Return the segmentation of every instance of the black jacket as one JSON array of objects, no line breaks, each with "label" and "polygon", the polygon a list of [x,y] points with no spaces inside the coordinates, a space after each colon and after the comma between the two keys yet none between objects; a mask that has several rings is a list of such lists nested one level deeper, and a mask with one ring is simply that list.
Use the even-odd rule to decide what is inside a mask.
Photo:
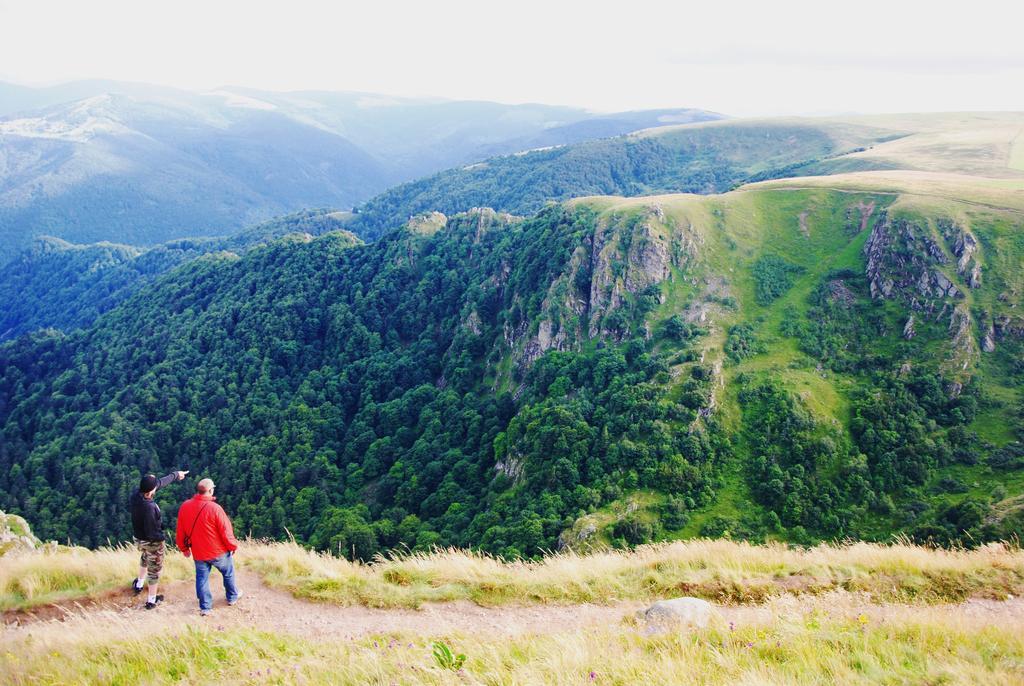
[{"label": "black jacket", "polygon": [[[137,491],[130,497],[130,505],[133,528],[133,534],[135,539],[147,541],[164,541],[161,510],[154,500],[144,498],[141,492]],[[175,481],[178,476],[173,472],[158,480],[156,487],[157,490]]]}]

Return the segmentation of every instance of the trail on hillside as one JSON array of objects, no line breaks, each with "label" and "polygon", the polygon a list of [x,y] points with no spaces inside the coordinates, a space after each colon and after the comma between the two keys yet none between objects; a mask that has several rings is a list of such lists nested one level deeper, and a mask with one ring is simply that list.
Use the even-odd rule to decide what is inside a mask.
[{"label": "trail on hillside", "polygon": [[[618,625],[650,604],[643,601],[625,601],[606,605],[584,604],[571,605],[547,604],[483,608],[468,601],[426,604],[420,609],[379,609],[305,601],[265,585],[257,574],[236,569],[238,583],[245,596],[233,607],[226,605],[219,574],[210,579],[215,599],[213,612],[209,617],[200,617],[193,583],[182,581],[163,585],[165,603],[153,610],[144,610],[145,593],[135,598],[127,590],[82,603],[72,602],[42,607],[32,611],[8,612],[4,615],[3,639],[15,640],[32,635],[40,637],[51,631],[134,638],[196,626],[221,630],[243,628],[296,635],[311,640],[348,640],[372,635],[405,634],[440,636],[460,633],[477,635],[502,636],[536,633],[547,634]],[[963,603],[928,606],[873,603],[863,595],[836,591],[822,596],[781,596],[761,605],[718,606],[724,623],[766,625],[781,617],[799,617],[817,614],[853,618],[863,615],[870,621],[882,622],[910,618],[929,618],[953,625],[997,625],[1024,630],[1024,598],[1002,601],[970,600]]]},{"label": "trail on hillside", "polygon": [[467,601],[444,603],[427,603],[420,609],[380,609],[306,601],[265,585],[257,574],[236,568],[236,580],[244,595],[235,606],[227,606],[219,574],[210,577],[215,606],[210,617],[200,617],[193,582],[177,582],[160,585],[166,601],[154,610],[144,610],[145,592],[136,598],[126,591],[83,603],[62,603],[30,611],[5,613],[5,634],[30,632],[44,625],[59,622],[67,628],[77,623],[95,629],[99,624],[122,625],[133,632],[166,631],[169,627],[183,625],[209,626],[219,629],[246,627],[274,632],[290,633],[310,638],[350,638],[395,632],[440,635],[460,632],[479,634],[511,635],[530,632],[554,633],[586,626],[618,623],[625,616],[645,606],[640,601],[606,605],[538,605],[486,608]]}]

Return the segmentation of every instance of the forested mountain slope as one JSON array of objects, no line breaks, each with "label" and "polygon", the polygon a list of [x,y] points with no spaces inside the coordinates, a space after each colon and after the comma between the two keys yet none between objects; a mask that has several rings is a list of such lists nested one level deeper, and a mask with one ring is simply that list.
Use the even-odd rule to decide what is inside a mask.
[{"label": "forested mountain slope", "polygon": [[[240,532],[279,538],[290,534],[317,547],[344,550],[365,558],[386,547],[453,544],[515,555],[596,542],[633,543],[663,536],[726,535],[806,541],[835,537],[885,538],[896,531],[939,542],[984,540],[1020,532],[1024,475],[1022,440],[1022,221],[1014,190],[1000,186],[939,196],[890,182],[868,189],[816,179],[780,182],[721,195],[585,199],[549,208],[523,221],[487,210],[418,222],[365,246],[346,234],[289,238],[243,253],[208,254],[158,278],[79,333],[25,335],[0,347],[0,509],[24,514],[40,534],[92,545],[128,535],[124,503],[140,472],[185,468],[214,478]],[[182,493],[159,494],[170,521]]]},{"label": "forested mountain slope", "polygon": [[67,331],[90,325],[101,314],[112,308],[155,278],[186,261],[207,253],[227,250],[239,252],[291,233],[317,235],[343,227],[342,214],[328,211],[306,211],[282,217],[252,227],[230,237],[180,240],[148,248],[107,243],[76,245],[51,237],[40,237],[0,269],[0,342],[38,329],[52,328]]},{"label": "forested mountain slope", "polygon": [[724,192],[739,184],[771,178],[888,169],[959,172],[1004,178],[1024,178],[1024,139],[1019,138],[1024,116],[1018,113],[887,115],[838,118],[793,118],[733,120],[661,127],[613,138],[489,159],[480,163],[449,170],[392,188],[358,207],[350,229],[369,240],[423,212],[438,211],[449,214],[484,205],[517,214],[532,214],[548,203],[581,196],[611,194],[629,196],[673,192],[708,193]]}]

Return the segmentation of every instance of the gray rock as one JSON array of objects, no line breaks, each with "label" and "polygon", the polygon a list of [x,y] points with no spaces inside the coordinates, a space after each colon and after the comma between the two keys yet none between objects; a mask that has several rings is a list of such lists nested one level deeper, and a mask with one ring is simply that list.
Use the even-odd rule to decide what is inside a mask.
[{"label": "gray rock", "polygon": [[944,264],[948,261],[946,256],[939,245],[930,236],[924,236],[923,241],[927,254],[934,260],[940,264]]},{"label": "gray rock", "polygon": [[[942,249],[929,234],[927,227],[902,219],[894,219],[883,215],[875,225],[864,247],[871,297],[877,299],[898,299],[910,305],[912,309],[927,312],[934,312],[945,298],[963,298],[963,293],[953,280],[938,268],[949,261]],[[961,242],[960,251],[971,261],[977,244],[965,235]],[[969,282],[980,284],[980,271],[967,270]]]},{"label": "gray rock", "polygon": [[[669,231],[663,230],[652,221],[642,221],[634,225],[616,217],[597,227],[594,238],[590,300],[591,316],[589,333],[591,337],[623,332],[611,332],[602,325],[604,317],[623,304],[627,294],[635,294],[668,278],[674,261]],[[649,208],[648,218],[653,219],[658,215]]]},{"label": "gray rock", "polygon": [[591,515],[586,515],[576,520],[571,527],[561,532],[557,541],[557,551],[572,551],[584,553],[602,546],[598,534],[597,520]]},{"label": "gray rock", "polygon": [[978,241],[968,229],[956,225],[951,222],[939,222],[939,228],[957,259],[957,270],[959,274],[964,275],[972,258],[978,250]]},{"label": "gray rock", "polygon": [[717,614],[713,605],[705,600],[691,597],[681,597],[656,602],[643,612],[641,619],[648,633],[668,631],[680,628],[706,628]]},{"label": "gray rock", "polygon": [[975,262],[968,278],[968,282],[970,287],[975,289],[981,287],[981,265],[976,263]]},{"label": "gray rock", "polygon": [[997,317],[995,323],[995,334],[999,337],[1016,336],[1014,337],[1024,338],[1024,320],[1019,316],[1012,317],[1004,314]]},{"label": "gray rock", "polygon": [[[927,296],[931,295],[930,282],[930,275],[926,272],[922,272],[916,284],[917,291],[922,295],[927,297]],[[944,289],[940,280],[939,282],[939,286]],[[941,274],[939,274],[940,278]]]},{"label": "gray rock", "polygon": [[908,340],[912,339],[916,335],[914,317],[915,316],[911,315],[905,324],[903,331],[903,337]]},{"label": "gray rock", "polygon": [[955,289],[953,284],[941,271],[935,270],[934,274],[936,283],[941,293],[946,294],[950,292],[950,289]]},{"label": "gray rock", "polygon": [[994,325],[990,323],[983,338],[981,347],[983,352],[989,353],[994,352],[996,347],[995,342],[995,332]]},{"label": "gray rock", "polygon": [[856,303],[856,295],[840,278],[829,282],[828,286],[829,290],[829,298],[832,302],[836,303],[845,308],[849,308]]},{"label": "gray rock", "polygon": [[949,333],[951,340],[951,347],[952,361],[960,371],[966,371],[977,358],[978,354],[978,349],[976,340],[972,334],[972,317],[966,303],[960,303],[954,309],[950,319]]},{"label": "gray rock", "polygon": [[503,459],[497,460],[494,466],[495,472],[505,476],[515,483],[521,479],[523,472],[524,464],[523,456],[510,454]]}]

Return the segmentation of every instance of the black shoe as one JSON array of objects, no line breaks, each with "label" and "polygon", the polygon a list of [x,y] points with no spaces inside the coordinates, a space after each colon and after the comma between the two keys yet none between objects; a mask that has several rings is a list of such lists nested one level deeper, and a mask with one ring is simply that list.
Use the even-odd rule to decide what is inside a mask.
[{"label": "black shoe", "polygon": [[158,605],[162,603],[164,599],[164,595],[157,595],[155,601],[150,603],[148,600],[144,608],[148,610],[153,609]]},{"label": "black shoe", "polygon": [[143,590],[145,586],[144,584],[140,585],[138,582],[138,579],[134,579],[131,584],[133,593],[133,595],[139,595]]}]

